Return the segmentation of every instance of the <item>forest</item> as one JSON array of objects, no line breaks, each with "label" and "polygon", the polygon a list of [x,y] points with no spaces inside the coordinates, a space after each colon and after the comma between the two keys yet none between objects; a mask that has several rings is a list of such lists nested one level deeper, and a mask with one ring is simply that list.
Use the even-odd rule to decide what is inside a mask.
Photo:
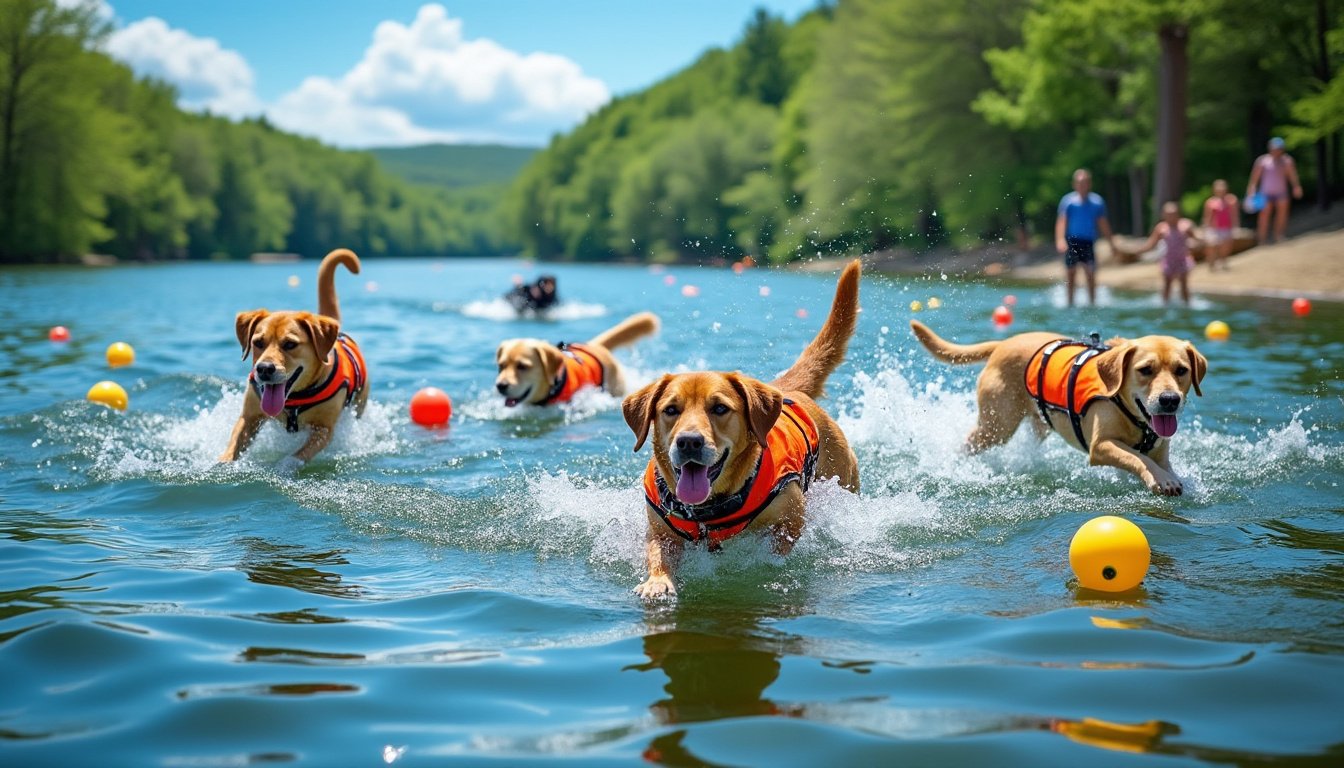
[{"label": "forest", "polygon": [[747,256],[780,263],[825,254],[902,248],[917,252],[1003,242],[1025,244],[1047,230],[1074,168],[1090,168],[1118,231],[1143,232],[1160,202],[1177,198],[1192,215],[1215,177],[1242,191],[1252,162],[1271,136],[1284,135],[1307,187],[1306,205],[1328,205],[1341,189],[1340,131],[1344,126],[1344,1],[1338,0],[849,0],[822,4],[792,23],[757,10],[731,48],[709,50],[685,69],[643,91],[617,98],[541,150],[489,162],[523,164],[513,183],[445,183],[441,177],[409,177],[406,169],[426,163],[343,150],[279,131],[261,118],[238,121],[179,110],[172,86],[138,77],[98,49],[107,28],[88,7],[49,0],[0,0],[0,263],[63,261],[94,252],[126,259],[241,258],[266,250],[316,255],[340,244],[368,256],[467,256],[517,254],[556,260],[716,261]]}]

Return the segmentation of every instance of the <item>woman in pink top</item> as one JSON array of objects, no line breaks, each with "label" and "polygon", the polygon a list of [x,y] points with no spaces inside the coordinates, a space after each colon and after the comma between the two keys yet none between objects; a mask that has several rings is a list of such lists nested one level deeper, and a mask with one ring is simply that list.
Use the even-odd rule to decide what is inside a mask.
[{"label": "woman in pink top", "polygon": [[1203,240],[1207,245],[1206,254],[1210,271],[1214,271],[1221,265],[1224,270],[1229,268],[1227,262],[1231,254],[1233,231],[1238,225],[1239,214],[1237,197],[1229,193],[1226,181],[1218,178],[1212,185],[1212,194],[1204,203],[1202,216]]},{"label": "woman in pink top", "polygon": [[1156,224],[1148,240],[1141,248],[1141,253],[1151,250],[1161,241],[1166,247],[1161,262],[1163,281],[1162,299],[1164,305],[1168,303],[1173,281],[1179,281],[1183,301],[1187,306],[1191,303],[1187,277],[1194,267],[1190,241],[1193,237],[1194,225],[1190,219],[1181,217],[1178,203],[1166,202],[1162,209],[1162,220]]},{"label": "woman in pink top", "polygon": [[1284,240],[1289,211],[1289,196],[1290,184],[1292,197],[1301,199],[1302,191],[1293,158],[1285,153],[1285,141],[1277,136],[1268,142],[1269,152],[1256,159],[1248,182],[1247,199],[1258,190],[1266,202],[1259,212],[1257,235],[1259,243],[1266,243],[1271,213],[1275,216],[1274,229],[1276,242]]}]

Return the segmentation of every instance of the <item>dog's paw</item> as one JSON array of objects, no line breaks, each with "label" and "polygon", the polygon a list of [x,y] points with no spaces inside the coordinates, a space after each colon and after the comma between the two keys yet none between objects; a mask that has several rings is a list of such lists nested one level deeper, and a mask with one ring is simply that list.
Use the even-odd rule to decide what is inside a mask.
[{"label": "dog's paw", "polygon": [[303,460],[291,455],[285,457],[278,462],[276,466],[277,473],[285,477],[292,477],[306,464]]},{"label": "dog's paw", "polygon": [[1147,480],[1147,485],[1150,490],[1158,495],[1171,496],[1178,496],[1183,494],[1183,485],[1181,481],[1173,475],[1164,472],[1150,476]]},{"label": "dog's paw", "polygon": [[672,580],[666,576],[651,577],[636,587],[633,591],[643,599],[648,601],[664,599],[675,599],[677,592]]}]

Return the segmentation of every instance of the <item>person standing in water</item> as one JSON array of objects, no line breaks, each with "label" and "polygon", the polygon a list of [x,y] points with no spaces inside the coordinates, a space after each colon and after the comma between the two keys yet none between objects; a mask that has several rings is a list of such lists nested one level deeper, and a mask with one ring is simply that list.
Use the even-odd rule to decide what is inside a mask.
[{"label": "person standing in water", "polygon": [[1204,202],[1202,218],[1203,241],[1206,245],[1206,255],[1210,272],[1216,271],[1221,263],[1222,270],[1229,269],[1228,261],[1232,251],[1234,230],[1239,224],[1238,198],[1233,194],[1229,193],[1226,180],[1218,179],[1213,182],[1211,196]]},{"label": "person standing in water", "polygon": [[1194,226],[1193,221],[1182,217],[1178,204],[1174,201],[1163,204],[1162,218],[1155,226],[1146,243],[1140,248],[1140,252],[1151,250],[1161,241],[1166,247],[1160,264],[1163,278],[1162,300],[1164,305],[1169,303],[1172,283],[1179,280],[1182,300],[1189,307],[1190,301],[1188,278],[1194,266],[1191,250]]},{"label": "person standing in water", "polygon": [[1273,137],[1268,144],[1269,151],[1255,160],[1247,187],[1247,199],[1257,192],[1264,197],[1264,205],[1259,211],[1257,226],[1258,243],[1267,243],[1270,219],[1274,217],[1274,234],[1276,243],[1285,239],[1290,207],[1289,192],[1296,199],[1302,198],[1302,191],[1294,160],[1285,150],[1285,140],[1279,137]]},{"label": "person standing in water", "polygon": [[1106,207],[1102,198],[1091,191],[1092,177],[1087,169],[1077,169],[1073,175],[1072,182],[1074,191],[1064,196],[1059,203],[1055,230],[1056,250],[1065,257],[1067,305],[1073,307],[1077,267],[1081,265],[1085,272],[1089,303],[1096,305],[1096,260],[1094,246],[1099,234],[1105,237],[1113,252],[1115,252],[1114,238],[1107,218]]}]

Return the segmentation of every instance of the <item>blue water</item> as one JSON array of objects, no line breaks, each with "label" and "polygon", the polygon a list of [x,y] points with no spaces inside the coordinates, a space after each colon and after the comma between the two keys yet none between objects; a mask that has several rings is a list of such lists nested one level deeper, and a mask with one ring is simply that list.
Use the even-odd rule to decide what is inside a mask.
[{"label": "blue water", "polygon": [[[0,764],[25,766],[496,765],[565,762],[575,765],[1344,765],[1344,308],[1319,302],[1308,318],[1293,317],[1286,303],[1200,298],[1193,310],[1160,308],[1150,295],[1103,294],[1102,307],[1067,311],[1057,288],[964,283],[932,277],[864,277],[860,329],[825,401],[857,449],[864,491],[855,497],[826,482],[809,492],[809,526],[795,553],[781,560],[757,539],[736,538],[718,555],[693,551],[681,570],[677,603],[643,606],[630,591],[643,578],[640,475],[649,453],[635,454],[616,399],[594,393],[558,410],[506,409],[492,394],[494,346],[508,336],[585,340],[635,310],[660,314],[662,333],[618,354],[635,386],[670,370],[737,369],[768,379],[788,365],[825,317],[835,275],[676,268],[550,266],[569,305],[551,321],[511,319],[494,300],[514,276],[538,271],[523,262],[366,262],[363,275],[337,275],[346,329],[361,342],[373,373],[366,418],[344,420],[330,449],[292,478],[275,467],[300,439],[271,424],[241,463],[216,465],[242,401],[245,372],[232,321],[242,308],[314,308],[314,264],[210,264],[0,271],[0,377]],[[1028,432],[977,458],[958,451],[974,420],[974,368],[934,364],[909,336],[910,301],[939,297],[944,306],[917,315],[946,337],[965,342],[994,336],[988,313],[1008,290],[1019,297],[1013,329],[1133,335],[1161,332],[1195,340],[1211,366],[1174,440],[1173,463],[1187,494],[1162,499],[1119,470],[1093,467],[1055,436],[1038,445]],[[1081,523],[1103,513],[1133,519],[1152,542],[1153,565],[1140,591],[1120,597],[1078,591],[1067,561],[1068,542]],[[450,429],[429,432],[408,421],[409,396],[430,384],[449,392],[456,408]],[[127,388],[131,408],[120,413],[84,401],[87,388],[105,378]],[[137,350],[133,367],[109,370],[102,350],[119,339]],[[1234,329],[1227,343],[1204,341],[1201,328],[1218,318]],[[72,329],[67,345],[46,340],[54,324]]]}]

